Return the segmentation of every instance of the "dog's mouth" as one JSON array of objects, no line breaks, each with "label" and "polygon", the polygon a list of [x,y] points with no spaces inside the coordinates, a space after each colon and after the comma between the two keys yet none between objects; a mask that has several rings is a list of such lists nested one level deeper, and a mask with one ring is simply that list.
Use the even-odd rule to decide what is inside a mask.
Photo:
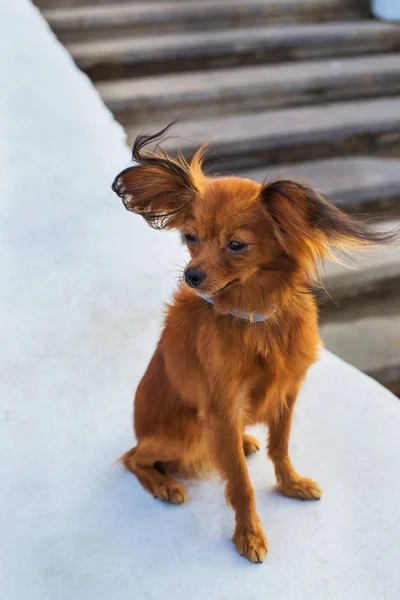
[{"label": "dog's mouth", "polygon": [[203,292],[199,291],[200,295],[202,293],[208,296],[213,297],[219,295],[235,284],[240,282],[240,278],[235,278],[216,291],[211,293]]},{"label": "dog's mouth", "polygon": [[222,293],[224,291],[233,285],[237,283],[239,283],[240,279],[239,278],[235,278],[217,291],[215,295]]}]

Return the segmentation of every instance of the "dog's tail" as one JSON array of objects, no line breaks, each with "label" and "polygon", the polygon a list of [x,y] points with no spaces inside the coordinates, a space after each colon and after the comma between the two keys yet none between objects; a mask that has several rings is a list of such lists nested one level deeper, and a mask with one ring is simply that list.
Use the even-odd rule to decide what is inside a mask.
[{"label": "dog's tail", "polygon": [[125,468],[133,473],[133,469],[132,460],[136,452],[136,447],[134,447],[128,451],[119,458],[118,462],[122,463],[122,464]]}]

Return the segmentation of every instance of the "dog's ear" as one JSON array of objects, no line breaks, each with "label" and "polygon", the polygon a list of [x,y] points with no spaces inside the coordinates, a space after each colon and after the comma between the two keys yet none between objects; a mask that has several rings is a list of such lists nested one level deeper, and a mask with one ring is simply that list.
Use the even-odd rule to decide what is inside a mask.
[{"label": "dog's ear", "polygon": [[263,185],[261,191],[261,199],[272,220],[275,235],[282,247],[289,256],[311,260],[321,259],[333,250],[358,249],[362,247],[392,243],[397,239],[398,231],[382,232],[373,230],[367,223],[346,214],[337,207],[331,204],[310,187],[290,180],[278,180]]},{"label": "dog's ear", "polygon": [[142,135],[137,137],[133,146],[132,159],[136,164],[127,168],[117,175],[112,185],[112,189],[122,200],[127,210],[140,214],[154,228],[176,228],[182,225],[185,217],[187,208],[197,191],[201,173],[201,164],[202,154],[201,150],[197,153],[190,166],[183,157],[172,158],[158,146],[156,151],[145,150],[146,145],[160,140],[170,126],[153,135]]}]

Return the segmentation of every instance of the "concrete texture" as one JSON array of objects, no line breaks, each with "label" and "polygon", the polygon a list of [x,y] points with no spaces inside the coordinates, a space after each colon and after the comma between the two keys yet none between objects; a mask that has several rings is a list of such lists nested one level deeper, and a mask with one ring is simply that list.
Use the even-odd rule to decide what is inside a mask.
[{"label": "concrete texture", "polygon": [[[312,186],[319,190],[334,203],[349,212],[364,212],[373,213],[376,218],[386,219],[400,213],[400,160],[360,155],[325,160],[307,161],[300,163],[284,164],[247,171],[243,171],[242,175],[259,182],[276,177],[282,177],[299,180]],[[393,249],[393,254],[399,251]]]},{"label": "concrete texture", "polygon": [[398,314],[377,315],[367,318],[356,318],[352,320],[350,325],[348,320],[342,322],[338,321],[324,323],[321,329],[321,336],[327,348],[386,386],[395,390],[400,382],[400,296],[396,296]]},{"label": "concrete texture", "polygon": [[216,480],[189,484],[189,504],[179,508],[159,504],[142,490],[136,481],[113,461],[131,445],[131,395],[157,340],[162,302],[168,298],[174,283],[171,268],[182,248],[176,235],[150,231],[140,219],[126,213],[108,188],[115,172],[129,161],[121,130],[103,106],[87,79],[78,72],[36,11],[26,0],[15,0],[1,11],[0,56],[7,57],[4,73],[8,82],[0,98],[2,194],[0,204],[1,249],[0,308],[2,401],[0,412],[0,558],[1,562],[0,597],[9,600],[133,600],[183,599],[254,600],[264,596],[279,600],[311,599],[397,600],[400,590],[398,567],[400,559],[399,534],[400,404],[388,391],[325,351],[309,375],[297,408],[292,443],[292,456],[299,470],[317,479],[326,492],[322,501],[312,505],[281,498],[272,491],[272,468],[261,453],[248,462],[259,511],[270,542],[270,553],[262,567],[249,564],[234,552],[230,540],[234,517],[224,501],[222,485]]},{"label": "concrete texture", "polygon": [[[325,268],[324,283],[338,301],[359,297],[378,295],[387,289],[388,283],[392,288],[394,301],[398,303],[394,291],[400,291],[400,251],[399,244],[391,246],[372,249],[361,252],[348,258],[349,269],[341,263],[327,262]],[[387,221],[374,228],[390,231],[400,230],[400,221]],[[400,315],[400,302],[397,309]]]},{"label": "concrete texture", "polygon": [[[185,154],[192,155],[199,145],[206,141],[212,142],[212,149],[218,157],[218,169],[245,169],[246,167],[272,165],[307,155],[309,159],[334,155],[341,153],[350,154],[359,148],[367,152],[376,151],[379,146],[397,145],[400,141],[400,97],[352,102],[330,103],[324,105],[277,110],[226,116],[225,118],[201,119],[180,123],[175,127],[174,137],[165,142],[165,147],[172,150],[178,146]],[[138,132],[137,128],[127,131],[131,141]]]},{"label": "concrete texture", "polygon": [[246,64],[334,56],[391,52],[400,51],[400,39],[397,26],[367,20],[341,23],[306,24],[209,32],[165,35],[140,38],[135,36],[70,43],[67,46],[78,65],[94,79],[115,78],[116,76],[161,73],[198,68],[231,66],[245,62]]},{"label": "concrete texture", "polygon": [[245,107],[247,111],[294,105],[311,104],[335,100],[394,94],[400,92],[400,53],[374,56],[289,63],[275,65],[251,66],[136,78],[99,82],[96,86],[108,107],[125,126],[135,124],[152,127],[154,121],[171,120],[181,114],[185,119],[199,116],[224,116],[228,113],[238,113]]},{"label": "concrete texture", "polygon": [[[321,294],[321,336],[328,349],[375,379],[400,396],[400,249],[398,244],[393,246],[371,250],[353,258],[350,269],[336,263],[327,263],[323,279],[325,288],[329,294]],[[399,229],[400,221],[390,221],[380,224],[380,228],[388,230]]]},{"label": "concrete texture", "polygon": [[253,24],[258,26],[306,21],[340,20],[360,18],[369,15],[362,4],[357,5],[351,0],[246,0],[215,0],[207,4],[205,9],[204,0],[191,0],[185,3],[181,0],[169,1],[100,4],[94,6],[85,0],[85,5],[62,7],[58,1],[43,12],[45,17],[63,41],[84,40],[117,35],[145,35],[151,33],[163,33],[177,31],[214,30],[219,27],[245,27]]}]

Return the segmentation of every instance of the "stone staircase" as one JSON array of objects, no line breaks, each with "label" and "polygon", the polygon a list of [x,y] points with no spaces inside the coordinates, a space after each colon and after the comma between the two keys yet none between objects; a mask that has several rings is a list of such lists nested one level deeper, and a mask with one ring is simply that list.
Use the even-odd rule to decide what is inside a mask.
[{"label": "stone staircase", "polygon": [[[189,157],[201,142],[214,140],[209,167],[213,168],[212,154],[217,155],[218,172],[235,172],[261,181],[267,176],[285,175],[310,182],[349,212],[365,211],[382,220],[381,227],[393,227],[400,215],[400,27],[370,19],[367,0],[143,0],[139,2],[102,0],[36,0],[39,7],[80,68],[92,78],[102,98],[126,129],[130,143],[138,133],[160,128],[174,118],[183,117],[165,144],[171,152],[179,149]],[[400,394],[400,247],[392,247],[361,259],[358,271],[346,271],[338,265],[328,265],[324,283],[337,300],[339,308],[327,297],[321,297],[321,330],[326,346]]]}]

